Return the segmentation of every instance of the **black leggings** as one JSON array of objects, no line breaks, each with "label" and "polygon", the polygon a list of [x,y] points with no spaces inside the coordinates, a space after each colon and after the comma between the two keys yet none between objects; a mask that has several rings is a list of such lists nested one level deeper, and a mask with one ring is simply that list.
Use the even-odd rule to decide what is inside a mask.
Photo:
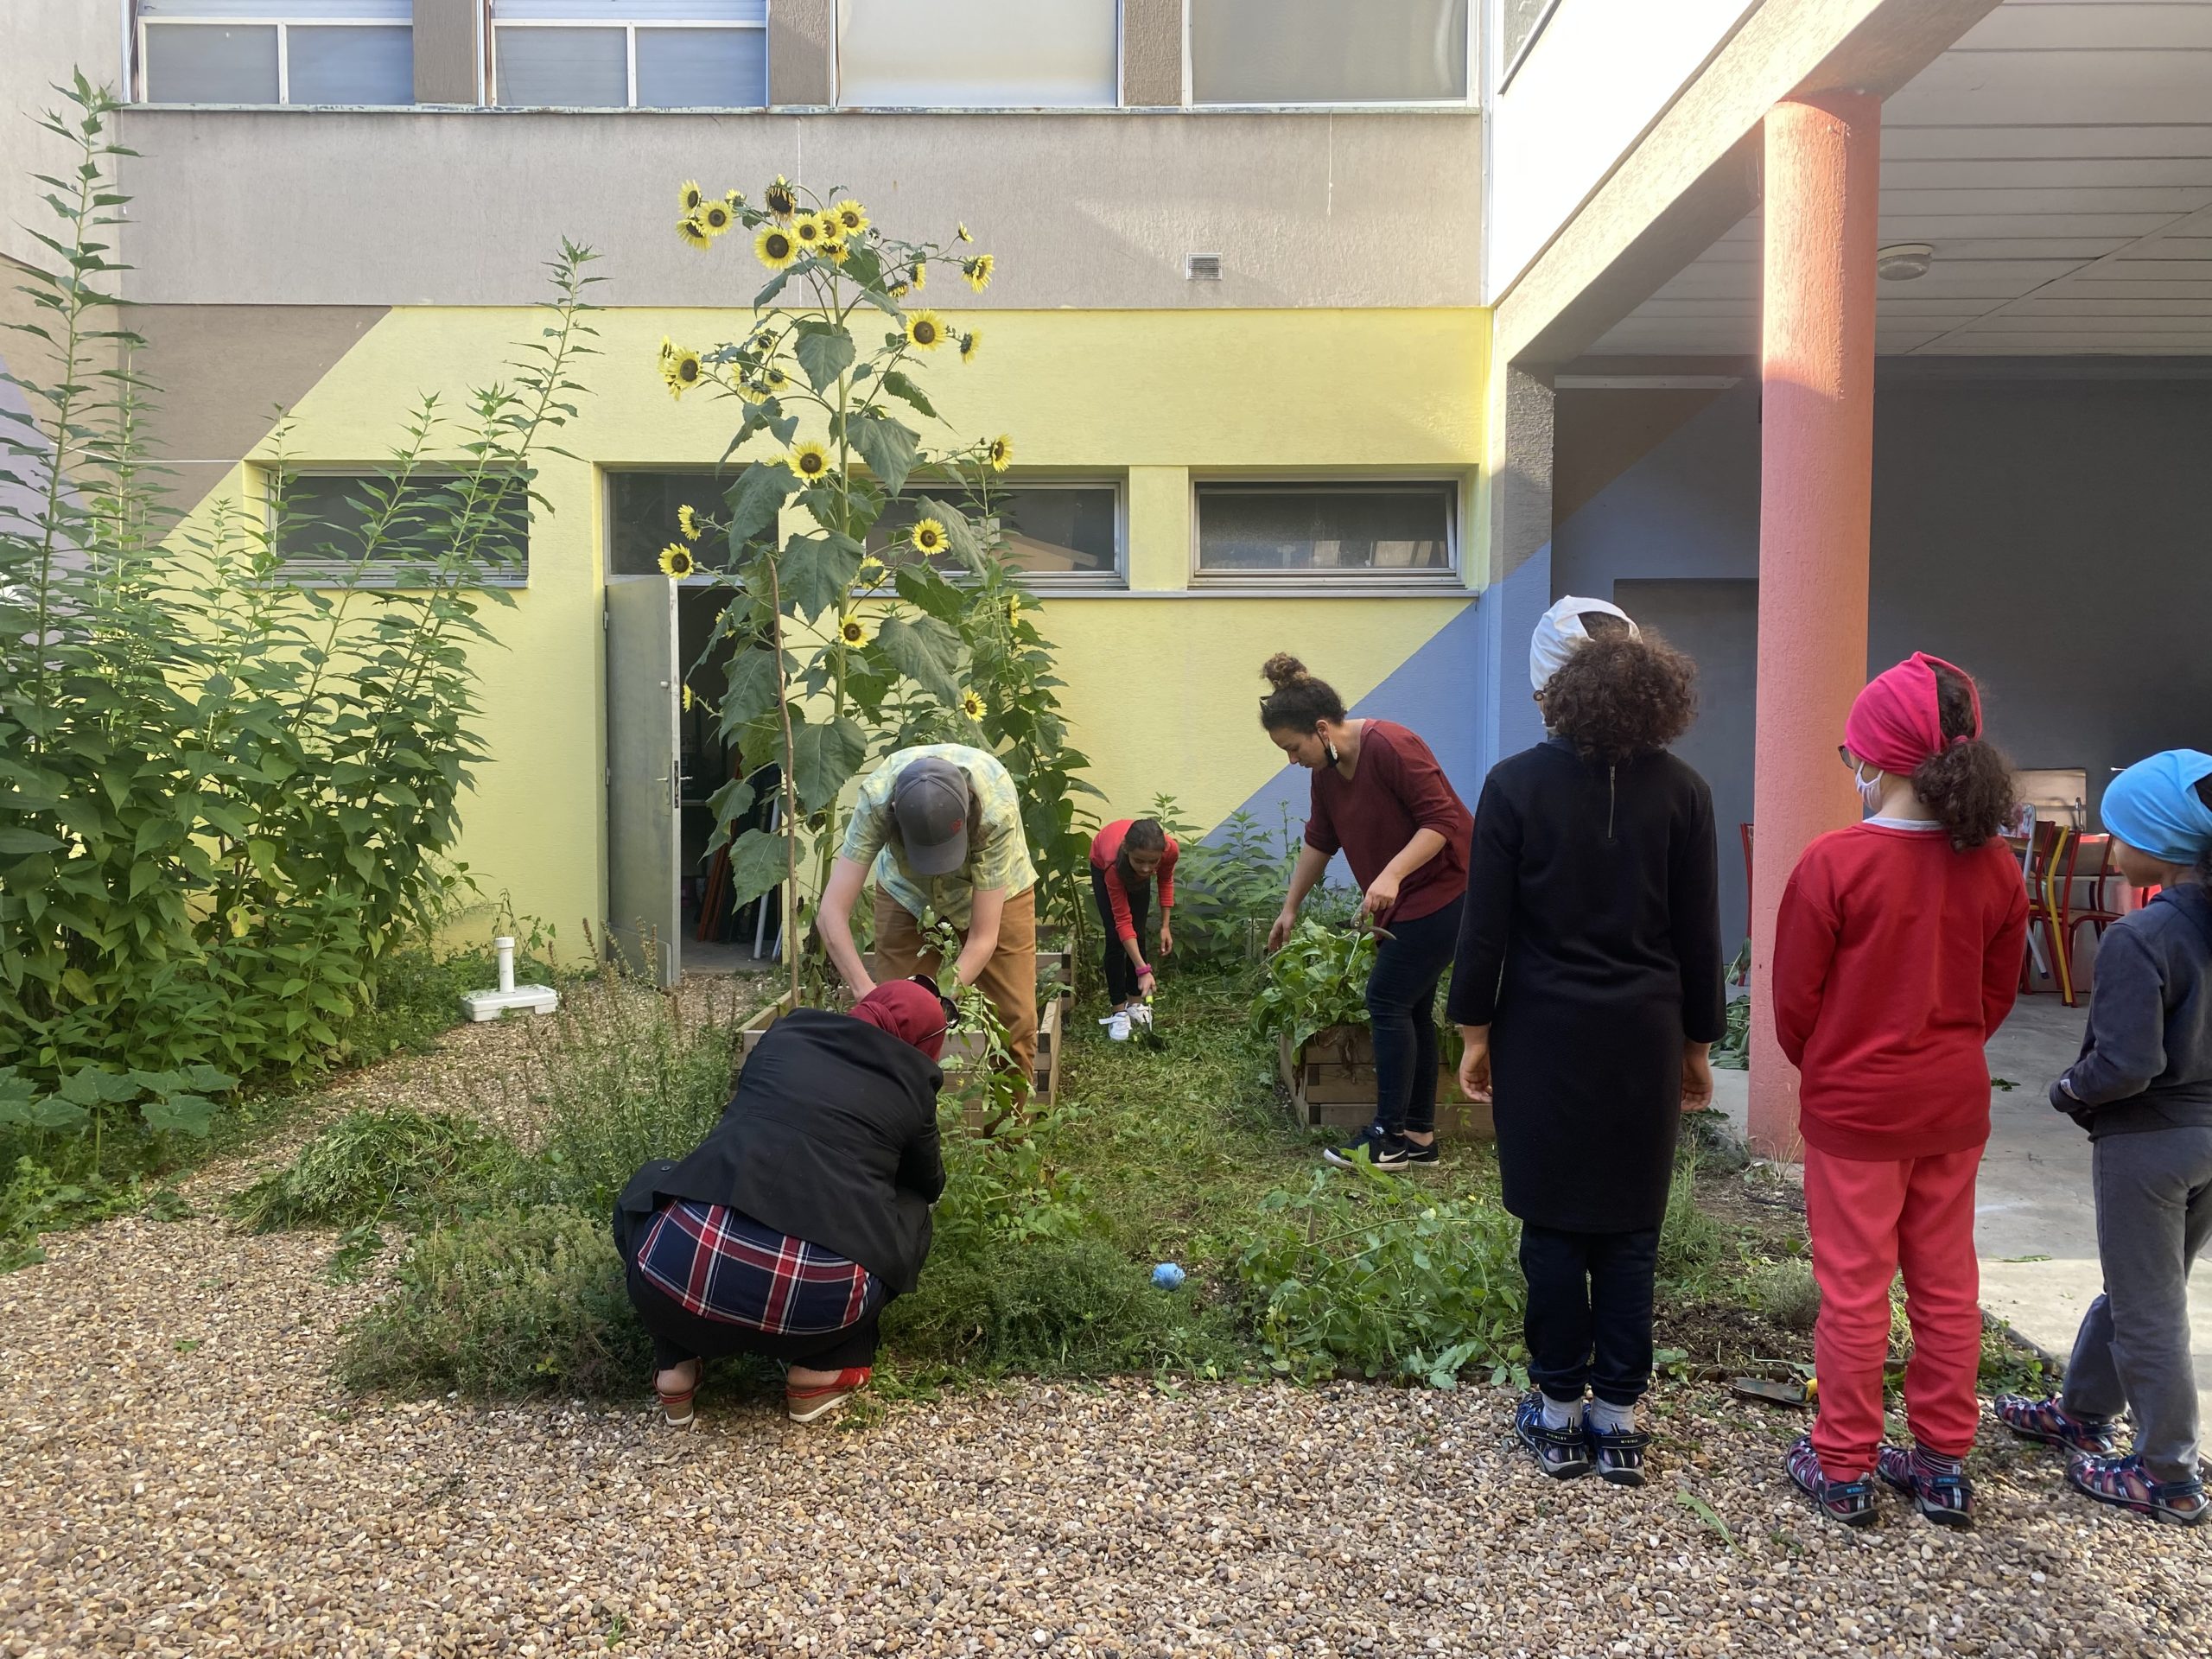
[{"label": "black leggings", "polygon": [[1388,923],[1392,938],[1380,942],[1365,992],[1374,1050],[1377,1093],[1376,1124],[1390,1135],[1428,1134],[1433,1130],[1440,1067],[1439,1041],[1435,1024],[1435,997],[1442,975],[1452,961],[1459,933],[1461,903],[1456,899],[1442,909],[1413,921]]},{"label": "black leggings", "polygon": [[633,1258],[652,1216],[634,1216],[618,1206],[613,1216],[614,1239],[626,1267],[626,1287],[641,1324],[652,1338],[655,1368],[665,1370],[691,1359],[722,1358],[743,1353],[824,1371],[872,1366],[879,1346],[879,1321],[887,1300],[873,1305],[857,1322],[833,1332],[796,1335],[772,1334],[694,1314],[639,1273]]},{"label": "black leggings", "polygon": [[[1116,931],[1107,874],[1093,865],[1090,873],[1095,898],[1105,938],[1103,972],[1109,1002],[1117,1007],[1139,997],[1138,975]],[[1141,883],[1129,896],[1129,911],[1141,951],[1149,909],[1151,882]]]}]

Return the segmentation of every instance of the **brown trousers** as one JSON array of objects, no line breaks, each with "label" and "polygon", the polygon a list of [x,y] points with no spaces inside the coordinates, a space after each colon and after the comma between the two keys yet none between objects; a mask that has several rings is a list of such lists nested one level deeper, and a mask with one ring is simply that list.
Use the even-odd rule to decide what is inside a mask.
[{"label": "brown trousers", "polygon": [[[976,982],[1007,1027],[1010,1052],[1026,1094],[1033,1077],[1038,1033],[1035,897],[1033,887],[1005,900],[995,950]],[[874,893],[875,977],[885,980],[925,972],[937,977],[944,967],[933,951],[925,956],[918,920],[879,887]]]}]

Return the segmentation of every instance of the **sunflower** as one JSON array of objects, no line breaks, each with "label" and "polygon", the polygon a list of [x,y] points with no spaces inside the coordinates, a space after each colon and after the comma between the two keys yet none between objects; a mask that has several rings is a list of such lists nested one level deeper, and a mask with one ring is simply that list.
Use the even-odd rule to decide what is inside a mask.
[{"label": "sunflower", "polygon": [[816,251],[827,236],[827,226],[818,216],[810,213],[797,215],[791,221],[791,232],[803,251]]},{"label": "sunflower", "polygon": [[664,346],[661,368],[661,372],[673,396],[678,398],[686,391],[699,383],[704,372],[699,353],[686,348]]},{"label": "sunflower", "polygon": [[961,268],[963,276],[974,291],[982,292],[989,285],[995,269],[995,257],[987,252],[962,262]]},{"label": "sunflower", "polygon": [[918,290],[926,287],[926,261],[918,258],[912,265],[910,275],[912,288]]},{"label": "sunflower", "polygon": [[854,236],[867,229],[871,221],[862,205],[856,200],[849,198],[837,202],[829,213],[842,235]]},{"label": "sunflower", "polygon": [[685,181],[679,189],[680,212],[687,217],[697,213],[705,201],[704,194],[697,181]]},{"label": "sunflower", "polygon": [[856,647],[866,645],[871,634],[857,613],[849,612],[842,615],[838,625],[837,632],[840,641],[848,647]]},{"label": "sunflower", "polygon": [[692,710],[696,700],[692,689],[685,683],[681,689],[681,706],[683,710],[687,713]]},{"label": "sunflower", "polygon": [[941,319],[935,313],[920,311],[912,315],[907,320],[905,334],[907,343],[918,349],[933,350],[943,343],[946,332]]},{"label": "sunflower", "polygon": [[880,577],[885,568],[881,559],[872,553],[864,556],[856,575],[856,582],[867,584],[872,583]]},{"label": "sunflower", "polygon": [[810,481],[824,477],[830,470],[829,453],[822,444],[810,441],[797,444],[785,458],[785,464],[800,478]]},{"label": "sunflower", "polygon": [[972,690],[967,690],[963,692],[960,702],[962,711],[971,721],[980,721],[986,711],[986,705],[978,694]]},{"label": "sunflower", "polygon": [[695,216],[709,236],[718,237],[731,229],[735,222],[735,216],[731,207],[725,202],[715,201],[705,204]]},{"label": "sunflower", "polygon": [[982,332],[978,327],[959,336],[958,349],[960,359],[964,363],[973,360],[980,346]]},{"label": "sunflower", "polygon": [[1010,435],[1001,435],[988,442],[985,451],[985,457],[993,470],[1002,473],[1007,470],[1011,462],[1014,448]]},{"label": "sunflower", "polygon": [[956,224],[957,238],[961,243],[970,243],[974,238],[963,221]]},{"label": "sunflower", "polygon": [[846,262],[850,252],[846,239],[841,235],[831,235],[825,238],[817,250],[821,255],[841,265]]},{"label": "sunflower", "polygon": [[1019,625],[1022,609],[1020,596],[1017,594],[1010,594],[1007,599],[1005,607],[1007,623],[1010,628]]},{"label": "sunflower", "polygon": [[681,581],[691,575],[696,570],[696,563],[689,549],[677,543],[671,543],[663,549],[658,557],[658,564],[663,574],[675,580]]},{"label": "sunflower", "polygon": [[926,518],[919,520],[913,525],[909,534],[911,543],[917,550],[925,556],[933,556],[944,551],[947,544],[945,529],[942,522]]},{"label": "sunflower", "polygon": [[745,199],[741,192],[733,188],[725,193],[723,199],[724,202],[734,213],[741,213],[746,206]]},{"label": "sunflower", "polygon": [[911,291],[911,284],[906,282],[901,281],[890,283],[886,291],[888,296],[895,300],[902,297]]},{"label": "sunflower", "polygon": [[679,505],[677,517],[680,532],[686,540],[695,542],[700,538],[701,528],[693,508],[688,504]]},{"label": "sunflower", "polygon": [[771,225],[762,229],[756,238],[755,250],[759,260],[773,270],[789,266],[798,256],[799,249],[792,232],[783,226]]},{"label": "sunflower", "polygon": [[769,213],[779,218],[789,219],[798,212],[798,199],[795,188],[781,175],[764,192],[764,205]]},{"label": "sunflower", "polygon": [[704,250],[711,245],[713,238],[706,228],[702,217],[697,214],[688,215],[678,221],[677,228],[679,235],[687,245],[697,250]]},{"label": "sunflower", "polygon": [[760,369],[757,377],[760,388],[771,395],[780,395],[791,390],[792,383],[785,371],[777,365],[768,364]]}]

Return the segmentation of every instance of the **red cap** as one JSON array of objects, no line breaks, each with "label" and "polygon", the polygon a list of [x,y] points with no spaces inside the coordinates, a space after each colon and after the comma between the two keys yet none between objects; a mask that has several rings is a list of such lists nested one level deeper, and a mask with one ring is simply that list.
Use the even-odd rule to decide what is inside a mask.
[{"label": "red cap", "polygon": [[946,1023],[940,999],[910,978],[880,982],[851,1010],[854,1016],[890,1033],[919,1050],[933,1062],[940,1058],[946,1035]]}]

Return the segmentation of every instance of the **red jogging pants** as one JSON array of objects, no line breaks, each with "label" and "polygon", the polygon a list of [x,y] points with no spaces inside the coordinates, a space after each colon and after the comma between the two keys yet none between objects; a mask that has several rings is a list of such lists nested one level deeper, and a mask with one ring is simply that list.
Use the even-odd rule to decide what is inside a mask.
[{"label": "red jogging pants", "polygon": [[1812,1440],[1827,1478],[1848,1481],[1870,1473],[1884,1433],[1884,1364],[1891,1321],[1890,1287],[1899,1268],[1904,1272],[1913,1346],[1904,1388],[1908,1424],[1916,1440],[1930,1452],[1963,1458],[1973,1445],[1979,1418],[1977,1385],[1981,1337],[1978,1264],[1974,1241],[1975,1177],[1984,1148],[1979,1145],[1959,1152],[1904,1160],[1860,1161],[1806,1149],[1805,1187],[1815,1274],[1822,1294],[1815,1343],[1820,1407]]}]

